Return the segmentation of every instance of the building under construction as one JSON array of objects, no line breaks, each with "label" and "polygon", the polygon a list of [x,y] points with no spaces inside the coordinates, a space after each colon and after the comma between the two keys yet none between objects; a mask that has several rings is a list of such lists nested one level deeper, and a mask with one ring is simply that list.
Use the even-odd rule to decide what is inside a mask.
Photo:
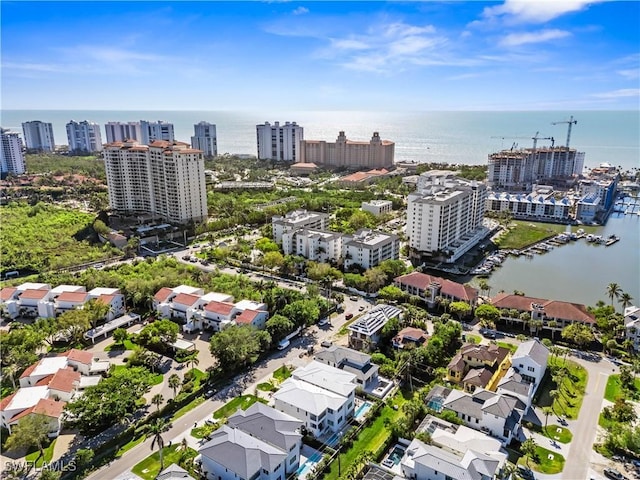
[{"label": "building under construction", "polygon": [[536,148],[503,150],[489,155],[488,160],[488,178],[489,186],[495,190],[518,191],[530,191],[533,184],[546,184],[560,187],[571,185],[582,172],[584,164],[584,152],[578,152],[574,149],[568,149],[564,147],[544,147]]}]

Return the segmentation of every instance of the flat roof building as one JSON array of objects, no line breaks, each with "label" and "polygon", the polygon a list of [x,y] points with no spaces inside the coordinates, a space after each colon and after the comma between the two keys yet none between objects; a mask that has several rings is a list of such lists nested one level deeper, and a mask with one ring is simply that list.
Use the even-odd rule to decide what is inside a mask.
[{"label": "flat roof building", "polygon": [[357,168],[379,168],[392,167],[394,162],[394,155],[395,143],[388,140],[382,140],[378,132],[374,132],[370,142],[360,142],[347,139],[344,131],[340,131],[335,143],[328,142],[321,140],[302,140],[300,146],[301,162],[311,162],[321,166],[336,168],[340,167]]}]

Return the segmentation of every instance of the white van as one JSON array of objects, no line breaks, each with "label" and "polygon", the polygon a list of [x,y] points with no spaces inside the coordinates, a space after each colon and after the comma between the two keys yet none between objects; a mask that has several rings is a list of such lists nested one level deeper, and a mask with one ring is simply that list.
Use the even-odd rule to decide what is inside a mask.
[{"label": "white van", "polygon": [[290,341],[288,340],[284,340],[280,341],[277,347],[278,350],[284,350],[290,346]]}]

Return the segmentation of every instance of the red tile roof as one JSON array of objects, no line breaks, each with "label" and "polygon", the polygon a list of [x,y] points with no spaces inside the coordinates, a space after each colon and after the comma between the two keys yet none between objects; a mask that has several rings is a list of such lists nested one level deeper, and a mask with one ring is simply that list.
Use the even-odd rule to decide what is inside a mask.
[{"label": "red tile roof", "polygon": [[19,297],[22,299],[41,299],[46,296],[49,292],[49,290],[39,289],[38,290],[34,289],[27,289],[22,292]]},{"label": "red tile roof", "polygon": [[231,313],[235,306],[231,303],[225,302],[210,301],[205,307],[205,310],[210,312],[219,314],[227,316]]},{"label": "red tile roof", "polygon": [[44,377],[37,382],[36,383],[34,386],[45,386],[49,385],[49,384],[54,377],[54,374],[51,374]]},{"label": "red tile roof", "polygon": [[17,290],[17,288],[13,287],[7,287],[0,290],[0,300],[5,301],[11,299]]},{"label": "red tile roof", "polygon": [[427,333],[423,330],[418,328],[410,327],[406,327],[401,330],[398,333],[394,338],[395,343],[402,343],[406,341],[410,341],[419,342],[425,341],[428,337]]},{"label": "red tile roof", "polygon": [[67,368],[58,370],[50,381],[48,385],[50,389],[54,389],[56,390],[70,393],[76,388],[80,381],[81,375],[79,372],[74,371],[72,367],[67,367]]},{"label": "red tile roof", "polygon": [[172,293],[173,295],[173,289],[167,287],[163,287],[154,295],[154,299],[158,301],[159,302],[163,302],[167,300]]},{"label": "red tile roof", "polygon": [[17,392],[15,392],[0,400],[0,411],[4,411],[11,402],[15,396]]},{"label": "red tile roof", "polygon": [[55,299],[59,302],[83,303],[88,299],[88,293],[84,292],[63,292]]},{"label": "red tile roof", "polygon": [[242,313],[235,318],[235,322],[239,324],[248,324],[252,323],[255,318],[261,313],[263,313],[261,311],[253,310],[244,310]]},{"label": "red tile roof", "polygon": [[199,296],[184,293],[180,293],[173,299],[173,303],[179,303],[179,304],[191,306],[195,304],[200,298]]},{"label": "red tile roof", "polygon": [[595,323],[595,316],[588,312],[587,308],[582,304],[537,298],[505,293],[500,293],[490,301],[496,308],[503,309],[515,309],[521,311],[532,312],[532,304],[537,304],[542,306],[547,317],[561,319],[561,320],[578,321],[586,323]]},{"label": "red tile roof", "polygon": [[35,370],[39,363],[40,362],[36,362],[25,369],[25,371],[21,374],[20,378],[22,379],[23,378],[29,377],[34,370]]},{"label": "red tile roof", "polygon": [[425,290],[433,283],[439,283],[441,290],[441,294],[454,297],[469,302],[474,302],[477,298],[478,293],[476,289],[450,280],[418,272],[411,272],[411,273],[395,278],[395,282],[417,288],[420,290]]},{"label": "red tile roof", "polygon": [[33,413],[36,414],[40,414],[54,418],[59,418],[63,411],[66,402],[62,401],[57,401],[45,398],[40,400],[36,405],[21,412],[13,417],[9,422],[13,423],[26,416]]},{"label": "red tile roof", "polygon": [[116,295],[102,294],[96,300],[107,305],[111,305],[111,304],[116,297]]},{"label": "red tile roof", "polygon": [[83,364],[87,365],[91,365],[93,358],[93,354],[90,352],[77,349],[72,349],[68,351],[61,354],[60,356],[67,356],[69,360],[77,362]]}]

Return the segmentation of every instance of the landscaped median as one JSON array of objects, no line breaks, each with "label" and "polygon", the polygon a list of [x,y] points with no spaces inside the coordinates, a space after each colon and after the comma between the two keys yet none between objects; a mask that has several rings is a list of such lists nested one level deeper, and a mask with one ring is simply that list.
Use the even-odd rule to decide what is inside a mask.
[{"label": "landscaped median", "polygon": [[536,395],[535,403],[540,407],[547,407],[551,406],[552,412],[556,415],[563,415],[570,419],[577,419],[583,400],[588,377],[587,370],[575,362],[555,357],[549,359],[547,372]]},{"label": "landscaped median", "polygon": [[[163,449],[163,463],[162,467],[165,468],[174,463],[184,467],[192,464],[193,460],[198,452],[188,447],[185,448],[181,443],[176,445],[165,447]],[[159,452],[155,452],[143,460],[132,468],[132,472],[145,480],[154,480],[161,471],[160,458]]]},{"label": "landscaped median", "polygon": [[533,456],[524,455],[518,460],[518,464],[528,467],[535,471],[545,474],[556,474],[562,472],[565,462],[565,458],[556,452],[552,451],[540,446],[536,446],[535,453]]}]

